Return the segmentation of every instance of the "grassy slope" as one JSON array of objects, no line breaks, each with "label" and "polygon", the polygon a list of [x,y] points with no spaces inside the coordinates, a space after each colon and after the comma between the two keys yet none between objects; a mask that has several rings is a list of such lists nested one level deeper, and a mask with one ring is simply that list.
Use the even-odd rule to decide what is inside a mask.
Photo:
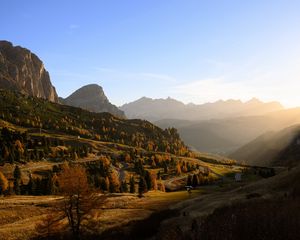
[{"label": "grassy slope", "polygon": [[[275,228],[280,229],[280,224],[278,225],[276,221],[289,220],[293,211],[298,211],[295,207],[295,202],[294,197],[300,197],[300,185],[298,180],[300,175],[300,165],[290,170],[286,170],[273,177],[248,184],[243,184],[231,190],[216,191],[212,194],[202,196],[176,204],[172,209],[175,209],[181,213],[179,216],[167,219],[163,223],[157,236],[160,239],[195,239],[199,239],[202,227],[205,231],[201,235],[206,237],[210,235],[213,239],[229,239],[235,229],[230,228],[223,220],[231,217],[234,212],[240,218],[236,221],[241,221],[239,226],[251,223],[245,223],[250,219],[257,219],[251,224],[259,226],[260,217],[265,225],[262,229],[269,229],[270,224],[265,223],[272,221],[277,224]],[[274,234],[257,232],[259,230],[252,227],[247,230],[250,236],[258,236],[254,234],[262,234],[260,237],[271,235],[274,237]],[[298,217],[293,221],[298,223],[290,226],[290,232],[295,233],[300,226],[299,223],[299,214],[293,216]],[[215,228],[222,226],[219,231],[223,236],[218,235]],[[285,230],[289,229],[288,221],[284,225]],[[239,222],[233,223],[229,218],[228,222],[233,226]],[[282,209],[278,212],[274,212],[275,208]],[[269,210],[259,212],[260,208]],[[244,235],[244,239],[252,239]],[[211,217],[206,220],[207,215]],[[212,238],[202,238],[206,240]],[[194,229],[196,225],[198,230]],[[241,239],[241,234],[240,237],[235,239]],[[282,210],[287,212],[279,212]],[[263,216],[258,215],[263,213]]]},{"label": "grassy slope", "polygon": [[[94,212],[93,218],[99,222],[101,229],[113,228],[122,225],[128,225],[130,222],[147,218],[154,212],[159,211],[177,202],[183,201],[197,196],[200,192],[196,191],[190,195],[185,191],[168,193],[156,192],[147,193],[145,198],[137,198],[136,195],[127,194],[121,195],[115,194],[109,195],[104,208],[99,209]],[[36,197],[26,196],[16,196],[14,197],[4,198],[0,200],[0,222],[2,221],[0,232],[3,239],[29,239],[35,232],[34,228],[36,223],[40,221],[41,217],[48,212],[52,202],[57,201],[56,197],[48,196],[40,196]],[[63,135],[55,133],[47,132],[47,136],[63,139],[66,143],[74,141],[75,142],[87,143],[93,146],[100,153],[115,153],[119,151],[116,147],[120,149],[132,148],[126,145],[107,142],[102,142],[83,138],[79,139],[71,135]],[[204,167],[208,167],[220,174],[223,174],[234,171],[231,166],[219,164],[216,165],[193,158],[180,157],[173,155],[180,161],[184,161],[193,163],[197,163]],[[44,161],[40,162],[30,162],[20,167],[23,173],[38,171],[45,171],[51,169],[55,163]],[[98,157],[91,156],[85,159],[78,159],[78,162],[97,161]],[[10,165],[6,165],[0,169],[5,172],[12,172],[14,168]],[[10,124],[11,129],[18,129],[18,127]],[[33,133],[34,135],[39,133]],[[22,214],[17,213],[22,212]]]},{"label": "grassy slope", "polygon": [[[189,198],[196,197],[198,193],[196,192],[191,196],[184,192],[165,193],[157,191],[147,193],[144,198],[139,198],[134,194],[112,194],[108,195],[104,205],[100,206],[93,211],[92,217],[99,226],[99,231],[101,232],[113,228],[126,225],[130,222],[144,219],[150,216],[153,212],[164,209],[169,205]],[[59,201],[60,197],[54,196],[11,196],[13,197],[0,198],[0,239],[11,240],[23,239],[26,240],[31,238],[35,232],[35,224],[39,222],[41,218],[51,211],[51,207],[54,202]]]}]

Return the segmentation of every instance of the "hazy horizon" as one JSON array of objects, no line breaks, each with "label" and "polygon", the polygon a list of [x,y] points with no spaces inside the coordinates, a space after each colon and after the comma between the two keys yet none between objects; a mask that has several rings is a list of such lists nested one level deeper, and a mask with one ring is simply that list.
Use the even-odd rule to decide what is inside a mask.
[{"label": "hazy horizon", "polygon": [[[227,99],[218,99],[214,101],[205,102],[197,103],[198,104],[191,102],[187,102],[181,101],[172,97],[168,96],[168,97],[157,98],[153,98],[145,96],[143,96],[135,100],[133,100],[133,102],[137,101],[143,98],[148,98],[152,100],[166,100],[170,98],[173,100],[175,100],[184,103],[186,105],[191,104],[200,105],[210,103],[215,103],[220,101],[224,102],[233,101],[239,101],[243,103],[246,103],[255,100],[257,100],[264,103],[272,102],[276,102],[280,103],[283,107],[284,108],[289,108],[285,106],[278,101],[262,101],[261,99],[254,97],[245,100],[229,98]],[[122,105],[130,103],[132,102],[127,102],[120,106],[124,106]]]},{"label": "hazy horizon", "polygon": [[87,2],[61,1],[42,2],[30,1],[22,2],[13,0],[2,4],[3,12],[0,17],[2,24],[0,32],[2,39],[29,49],[40,57],[50,74],[52,81],[60,97],[66,97],[79,88],[90,83],[96,83],[102,86],[110,101],[117,106],[134,101],[144,96],[152,98],[165,98],[169,96],[182,102],[199,104],[207,102],[214,102],[220,99],[238,99],[246,101],[254,97],[266,102],[277,101],[286,107],[300,106],[300,97],[298,93],[300,80],[300,29],[298,28],[300,3],[296,1],[257,1],[246,2],[232,1],[228,2],[218,1],[203,2],[199,1],[169,1],[165,2],[159,1],[144,2],[138,1],[91,1]]}]

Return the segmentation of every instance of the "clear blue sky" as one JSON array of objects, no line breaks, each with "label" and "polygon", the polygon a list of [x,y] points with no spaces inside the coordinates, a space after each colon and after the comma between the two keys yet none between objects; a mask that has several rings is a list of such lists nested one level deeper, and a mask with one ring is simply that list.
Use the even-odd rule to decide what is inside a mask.
[{"label": "clear blue sky", "polygon": [[190,102],[199,103],[231,98],[245,100],[256,97],[266,101],[277,100],[288,106],[300,106],[300,1],[280,0],[254,0],[248,1],[234,0],[138,0],[75,1],[55,0],[48,1],[34,0],[19,1],[13,0],[1,0],[0,38],[30,49],[42,59],[60,96],[65,97],[81,86],[91,83],[99,83],[113,104],[120,105],[144,96],[155,98],[164,98],[170,96],[186,103]]}]

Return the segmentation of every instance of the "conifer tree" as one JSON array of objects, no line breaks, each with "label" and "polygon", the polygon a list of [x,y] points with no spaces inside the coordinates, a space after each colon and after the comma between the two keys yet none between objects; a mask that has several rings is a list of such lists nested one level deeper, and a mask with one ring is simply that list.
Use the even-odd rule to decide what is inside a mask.
[{"label": "conifer tree", "polygon": [[192,178],[192,186],[195,187],[199,185],[199,180],[197,175],[195,173]]},{"label": "conifer tree", "polygon": [[19,195],[20,193],[20,189],[21,173],[20,168],[17,166],[16,166],[13,173],[14,179],[14,190],[15,194]]},{"label": "conifer tree", "polygon": [[34,183],[32,177],[31,173],[30,175],[29,173],[29,181],[27,185],[27,194],[29,195],[33,195]]},{"label": "conifer tree", "polygon": [[125,193],[129,192],[128,191],[128,187],[126,181],[122,181],[120,188],[120,192]]},{"label": "conifer tree", "polygon": [[160,180],[161,178],[161,172],[159,170],[157,174],[157,179]]},{"label": "conifer tree", "polygon": [[148,188],[147,190],[147,184],[144,177],[141,176],[140,179],[138,187],[139,197],[142,197],[145,192],[147,192]]},{"label": "conifer tree", "polygon": [[14,191],[16,195],[20,195],[21,191],[20,186],[20,181],[15,179],[14,182]]},{"label": "conifer tree", "polygon": [[188,175],[187,182],[187,186],[192,186],[192,176],[190,175]]},{"label": "conifer tree", "polygon": [[149,171],[146,171],[145,174],[145,180],[147,185],[147,189],[150,190],[152,189],[152,182],[151,175]]},{"label": "conifer tree", "polygon": [[135,181],[133,176],[131,176],[130,179],[130,193],[135,193]]}]

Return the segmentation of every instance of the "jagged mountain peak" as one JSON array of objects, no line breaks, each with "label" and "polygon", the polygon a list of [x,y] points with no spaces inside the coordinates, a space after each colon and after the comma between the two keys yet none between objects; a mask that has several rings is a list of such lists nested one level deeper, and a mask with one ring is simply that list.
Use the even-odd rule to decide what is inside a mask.
[{"label": "jagged mountain peak", "polygon": [[42,61],[33,53],[29,50],[25,48],[18,46],[14,46],[11,42],[7,41],[0,41],[0,88],[12,90],[21,92],[25,94],[46,99],[54,102],[58,102],[58,97],[55,89],[50,80],[49,74],[46,70]]}]

